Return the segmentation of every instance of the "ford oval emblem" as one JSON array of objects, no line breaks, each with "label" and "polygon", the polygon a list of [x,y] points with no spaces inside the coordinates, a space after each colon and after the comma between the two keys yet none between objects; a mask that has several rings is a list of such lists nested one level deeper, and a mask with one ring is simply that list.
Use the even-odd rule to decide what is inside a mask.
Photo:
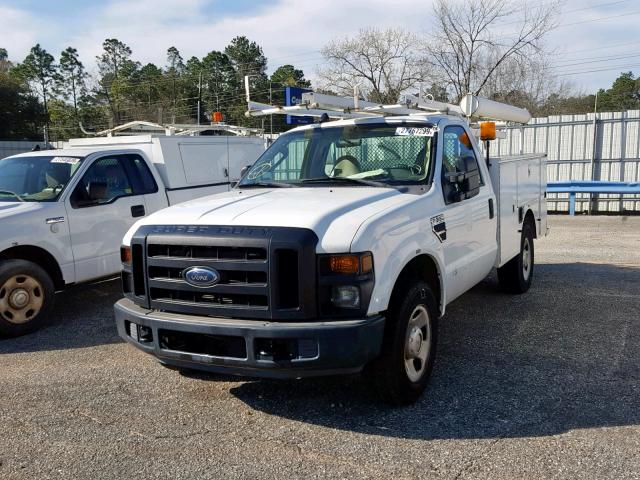
[{"label": "ford oval emblem", "polygon": [[187,283],[195,287],[209,287],[215,285],[220,279],[220,274],[217,270],[207,267],[193,266],[195,267],[190,267],[183,270],[182,275]]}]

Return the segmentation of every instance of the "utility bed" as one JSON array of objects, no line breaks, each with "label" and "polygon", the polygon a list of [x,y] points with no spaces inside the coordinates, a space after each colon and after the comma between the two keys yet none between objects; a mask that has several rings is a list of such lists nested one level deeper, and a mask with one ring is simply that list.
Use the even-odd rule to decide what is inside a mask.
[{"label": "utility bed", "polygon": [[547,232],[546,187],[546,155],[537,154],[490,158],[489,170],[493,187],[497,201],[498,229],[498,254],[496,258],[496,267],[502,266],[520,252],[520,236],[512,234],[521,228],[524,214],[529,210],[533,212],[536,222],[536,231],[537,237],[545,236]]}]

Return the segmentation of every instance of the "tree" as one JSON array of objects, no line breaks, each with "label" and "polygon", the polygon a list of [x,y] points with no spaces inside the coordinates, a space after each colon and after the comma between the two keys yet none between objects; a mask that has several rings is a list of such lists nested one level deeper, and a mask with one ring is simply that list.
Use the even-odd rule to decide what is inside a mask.
[{"label": "tree", "polygon": [[[48,127],[49,121],[48,101],[55,82],[58,81],[58,69],[54,63],[54,57],[50,54],[38,44],[36,44],[21,64],[15,68],[16,73],[30,83],[43,99],[43,103],[45,122],[45,126]],[[48,132],[45,130],[45,141],[48,141]]]},{"label": "tree", "polygon": [[598,111],[615,111],[635,109],[640,109],[640,77],[634,78],[633,72],[624,72],[615,80],[610,88],[606,90],[600,89],[598,93]]},{"label": "tree", "polygon": [[59,71],[60,73],[57,84],[57,92],[61,94],[67,100],[71,99],[73,106],[75,117],[78,117],[78,98],[86,93],[86,79],[88,75],[85,71],[82,63],[79,59],[78,52],[74,47],[69,47],[61,53]]},{"label": "tree", "polygon": [[7,72],[12,68],[13,64],[9,61],[8,57],[8,53],[6,49],[4,48],[0,48],[0,73],[5,72]]},{"label": "tree", "polygon": [[[444,81],[457,99],[470,92],[476,94],[483,92],[488,82],[495,76],[502,65],[509,60],[515,58],[525,61],[531,56],[543,51],[543,40],[547,33],[555,27],[557,16],[561,2],[538,2],[534,7],[511,0],[436,0],[434,7],[435,26],[424,48],[427,56],[426,61]],[[504,20],[516,13],[523,20],[519,22],[505,22]],[[503,28],[505,24],[515,26],[515,32],[505,33]]]},{"label": "tree", "polygon": [[279,66],[270,77],[270,82],[277,84],[280,86],[290,86],[304,88],[309,88],[312,83],[304,78],[304,71],[297,69],[292,65],[287,65]]},{"label": "tree", "polygon": [[414,34],[402,29],[391,29],[381,30],[374,28],[360,30],[358,35],[352,38],[345,38],[332,41],[321,50],[328,65],[318,72],[323,88],[334,90],[340,94],[352,95],[354,86],[358,85],[370,101],[385,103],[396,103],[401,92],[414,88],[424,79],[423,64],[416,51],[417,40]]},{"label": "tree", "polygon": [[27,83],[19,76],[6,72],[0,71],[0,139],[6,140],[13,139],[21,140],[28,139],[42,139],[38,131],[42,124],[42,107],[37,97],[32,94]]},{"label": "tree", "polygon": [[122,114],[120,110],[122,99],[127,92],[127,79],[133,75],[139,67],[138,63],[131,60],[132,51],[127,45],[116,38],[106,39],[103,43],[103,53],[96,58],[101,77],[99,81],[99,95],[105,98],[111,110],[113,120],[117,123],[122,118]]}]

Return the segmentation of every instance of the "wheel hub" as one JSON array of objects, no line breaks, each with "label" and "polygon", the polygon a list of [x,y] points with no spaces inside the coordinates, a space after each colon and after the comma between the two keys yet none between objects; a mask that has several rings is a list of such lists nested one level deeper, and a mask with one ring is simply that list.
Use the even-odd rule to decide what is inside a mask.
[{"label": "wheel hub", "polygon": [[13,308],[17,309],[21,309],[28,305],[30,300],[30,295],[26,290],[21,288],[17,288],[10,293],[9,298],[9,303]]},{"label": "wheel hub", "polygon": [[418,358],[420,350],[422,346],[423,340],[423,334],[420,328],[414,325],[409,335],[407,340],[407,344],[406,348],[409,358]]}]

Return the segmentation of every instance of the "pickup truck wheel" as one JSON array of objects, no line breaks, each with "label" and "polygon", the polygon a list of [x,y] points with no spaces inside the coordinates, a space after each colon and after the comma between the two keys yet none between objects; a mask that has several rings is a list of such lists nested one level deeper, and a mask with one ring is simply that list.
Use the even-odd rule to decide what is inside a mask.
[{"label": "pickup truck wheel", "polygon": [[498,277],[500,286],[502,290],[508,293],[520,294],[526,292],[530,287],[533,279],[534,261],[534,246],[533,231],[529,223],[525,223],[522,228],[520,253],[514,258],[498,269]]},{"label": "pickup truck wheel", "polygon": [[46,271],[36,264],[25,260],[8,260],[0,263],[0,336],[14,337],[33,332],[44,324],[53,305],[54,289],[53,283]]},{"label": "pickup truck wheel", "polygon": [[390,308],[385,327],[385,336],[381,355],[372,365],[369,371],[370,376],[380,396],[385,402],[395,405],[407,405],[415,402],[426,388],[433,365],[436,347],[438,311],[436,301],[428,285],[422,281],[409,288],[406,296]]}]

